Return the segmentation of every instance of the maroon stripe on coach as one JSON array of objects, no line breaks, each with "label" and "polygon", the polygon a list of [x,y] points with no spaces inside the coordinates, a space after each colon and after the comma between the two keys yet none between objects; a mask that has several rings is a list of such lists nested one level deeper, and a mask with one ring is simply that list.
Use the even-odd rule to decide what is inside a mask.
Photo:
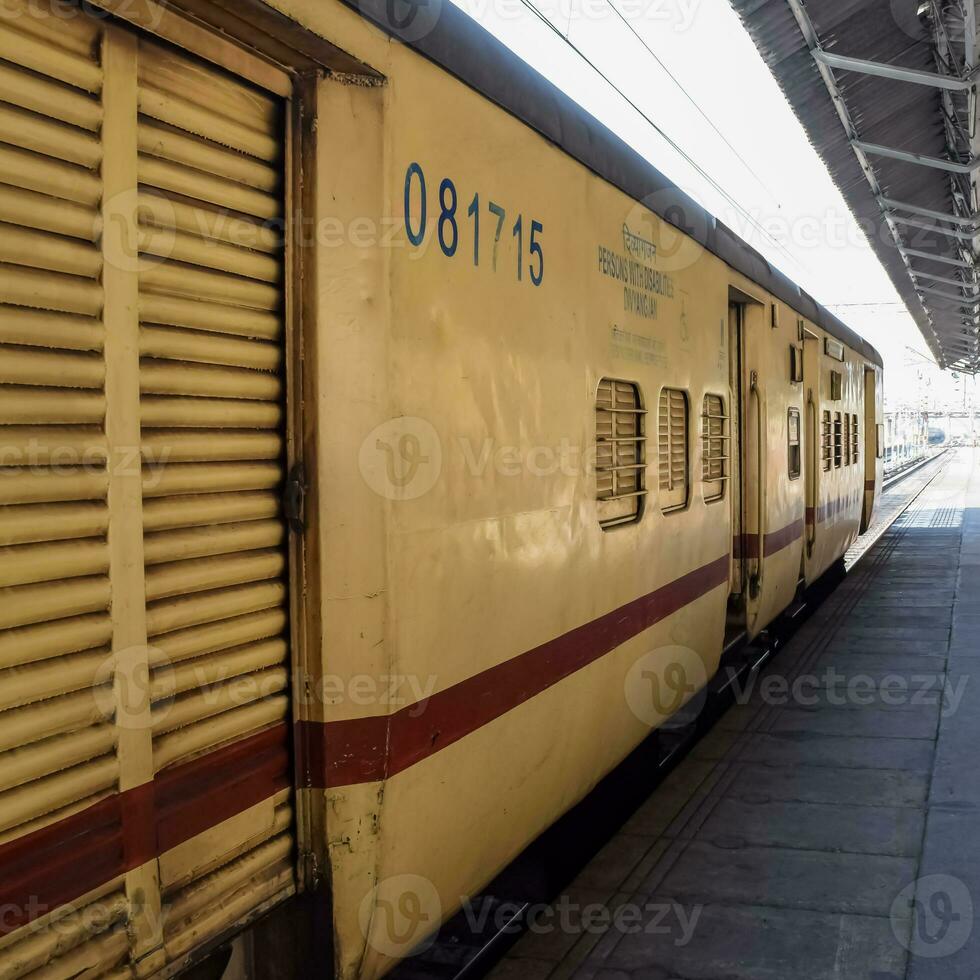
[{"label": "maroon stripe on coach", "polygon": [[435,694],[426,701],[404,707],[392,715],[325,723],[303,722],[298,725],[297,745],[304,756],[303,768],[312,787],[321,789],[369,782],[392,777],[491,722],[597,660],[640,633],[728,582],[731,557],[727,555],[576,629]]}]

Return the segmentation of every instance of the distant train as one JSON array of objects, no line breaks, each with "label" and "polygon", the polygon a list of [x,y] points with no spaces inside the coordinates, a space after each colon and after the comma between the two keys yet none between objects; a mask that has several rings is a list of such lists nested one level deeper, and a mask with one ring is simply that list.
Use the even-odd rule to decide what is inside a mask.
[{"label": "distant train", "polygon": [[172,977],[253,926],[258,977],[315,976],[314,954],[341,978],[376,978],[411,951],[710,679],[731,636],[759,634],[871,524],[883,478],[882,362],[877,352],[449,3],[168,0],[2,0],[0,21],[0,979]]}]

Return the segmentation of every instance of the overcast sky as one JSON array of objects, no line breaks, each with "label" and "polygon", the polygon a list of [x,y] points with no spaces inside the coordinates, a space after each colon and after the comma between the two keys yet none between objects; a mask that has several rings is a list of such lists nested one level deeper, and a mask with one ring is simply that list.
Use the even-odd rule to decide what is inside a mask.
[{"label": "overcast sky", "polygon": [[[529,0],[657,126],[652,125],[520,0],[453,0],[521,57],[579,102],[681,187],[765,255],[767,259],[873,343],[885,358],[888,392],[894,397],[914,382],[914,365],[932,359],[926,344],[866,241],[728,0]],[[609,4],[614,2],[628,23],[616,16]],[[909,345],[923,356],[909,355]]]}]

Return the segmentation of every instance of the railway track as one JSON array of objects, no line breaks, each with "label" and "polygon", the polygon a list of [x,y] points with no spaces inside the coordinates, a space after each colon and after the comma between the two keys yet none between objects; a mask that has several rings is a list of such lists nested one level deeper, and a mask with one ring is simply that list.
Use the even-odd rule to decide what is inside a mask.
[{"label": "railway track", "polygon": [[751,644],[732,644],[726,652],[720,670],[696,714],[685,726],[656,731],[582,801],[529,847],[479,895],[444,925],[436,942],[421,953],[402,962],[391,975],[396,980],[475,980],[486,975],[525,930],[528,910],[554,900],[733,704],[733,689],[753,670],[758,670],[775,655],[889,528],[916,503],[919,497],[942,472],[951,457],[947,451],[886,481],[876,524],[852,546],[838,570],[829,572],[775,623]]}]

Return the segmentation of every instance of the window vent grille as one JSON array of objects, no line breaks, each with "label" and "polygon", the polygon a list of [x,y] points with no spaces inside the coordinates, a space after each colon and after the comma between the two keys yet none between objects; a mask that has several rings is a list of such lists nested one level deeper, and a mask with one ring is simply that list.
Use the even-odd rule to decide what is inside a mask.
[{"label": "window vent grille", "polygon": [[729,478],[729,451],[730,445],[729,422],[724,399],[718,395],[709,394],[704,397],[702,421],[702,473],[704,500],[709,502],[721,499],[725,496],[727,482]]},{"label": "window vent grille", "polygon": [[645,448],[645,416],[638,387],[633,383],[603,378],[599,383],[596,399],[596,427],[597,445],[596,476],[600,527],[609,528],[638,521],[642,515],[643,500],[647,492],[645,486],[646,453]]},{"label": "window vent grille", "polygon": [[687,506],[689,481],[688,460],[688,406],[687,395],[682,390],[666,388],[661,393],[659,408],[660,497],[662,510],[666,513],[682,509]]}]

